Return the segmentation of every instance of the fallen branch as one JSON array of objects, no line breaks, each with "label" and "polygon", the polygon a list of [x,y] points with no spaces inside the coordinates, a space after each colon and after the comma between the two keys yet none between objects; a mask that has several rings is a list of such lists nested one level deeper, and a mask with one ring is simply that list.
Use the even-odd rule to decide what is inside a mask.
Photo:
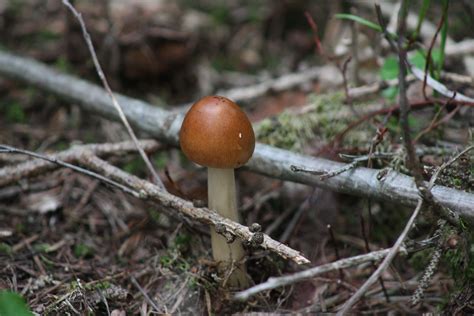
[{"label": "fallen branch", "polygon": [[221,94],[235,101],[245,101],[262,96],[269,92],[281,92],[297,86],[308,83],[328,74],[332,74],[335,70],[333,66],[325,66],[323,67],[313,67],[298,72],[286,74],[276,78],[267,80],[253,85],[235,88],[219,92]]},{"label": "fallen branch", "polygon": [[[358,168],[323,181],[311,175],[302,173],[295,173],[289,167],[293,165],[317,171],[328,172],[342,168],[344,164],[320,158],[306,156],[258,143],[254,155],[246,167],[254,172],[280,179],[317,186],[339,192],[381,200],[414,207],[418,200],[418,192],[412,178],[394,171],[390,171],[382,182],[376,178],[379,171],[366,168]],[[29,59],[14,56],[4,52],[0,52],[0,73],[38,87],[79,104],[83,109],[93,112],[110,119],[118,120],[118,116],[106,92],[99,87],[74,77],[56,71],[45,65]],[[182,113],[173,113],[151,105],[145,102],[116,94],[117,100],[122,106],[125,114],[132,125],[160,140],[174,145],[178,145],[178,134],[183,117]],[[431,190],[437,203],[451,209],[467,219],[474,221],[474,195],[442,186],[436,186]]]},{"label": "fallen branch", "polygon": [[[124,142],[111,144],[93,144],[77,146],[73,146],[71,149],[63,151],[52,156],[51,158],[67,163],[75,163],[79,157],[77,153],[78,151],[92,153],[100,157],[106,157],[110,155],[119,155],[136,152],[135,143],[128,141]],[[4,187],[25,178],[29,178],[34,176],[40,174],[56,169],[56,165],[44,160],[29,160],[16,165],[10,165],[0,169],[0,187]],[[141,147],[147,152],[155,152],[160,146],[155,140],[143,140],[139,142]]]},{"label": "fallen branch", "polygon": [[[0,149],[7,148],[4,152],[26,154],[43,160],[29,161],[0,169],[0,187],[13,181],[38,175],[56,169],[61,166],[69,168],[100,180],[138,198],[154,201],[161,205],[166,212],[172,216],[180,215],[207,225],[215,226],[220,225],[223,234],[231,235],[249,243],[254,235],[247,227],[223,217],[213,210],[194,207],[192,203],[171,194],[163,190],[158,186],[154,184],[127,173],[99,158],[95,155],[112,154],[114,149],[118,151],[125,151],[135,150],[133,141],[115,144],[87,145],[77,146],[65,151],[52,155],[46,156],[21,150],[7,146],[0,145]],[[297,251],[273,239],[267,235],[262,234],[263,238],[261,243],[254,245],[273,252],[284,258],[299,264],[305,264],[311,262]],[[66,161],[77,163],[90,169],[95,170],[98,174],[67,163]],[[156,143],[152,141],[140,142],[144,150]]]},{"label": "fallen branch", "polygon": [[[331,263],[325,264],[292,274],[279,277],[271,277],[266,281],[257,285],[235,294],[234,298],[238,300],[245,300],[254,295],[263,291],[293,284],[309,279],[313,278],[318,275],[332,271],[348,268],[369,262],[382,260],[389,252],[390,248],[381,250],[375,251],[369,253],[347,258],[341,259]],[[400,252],[405,252],[405,249],[400,249]]]}]

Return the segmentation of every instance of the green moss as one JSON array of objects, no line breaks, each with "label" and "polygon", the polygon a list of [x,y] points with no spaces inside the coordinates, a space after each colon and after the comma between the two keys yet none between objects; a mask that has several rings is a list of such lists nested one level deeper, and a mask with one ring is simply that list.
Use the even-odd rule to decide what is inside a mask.
[{"label": "green moss", "polygon": [[104,290],[109,288],[113,285],[110,282],[106,281],[102,281],[95,283],[88,284],[86,283],[81,282],[81,283],[80,287],[78,281],[75,280],[70,283],[69,284],[69,289],[70,291],[74,291],[80,288],[90,291],[100,290]]},{"label": "green moss", "polygon": [[75,245],[73,250],[74,254],[77,258],[81,258],[92,257],[94,253],[94,249],[83,243],[79,243]]},{"label": "green moss", "polygon": [[457,248],[449,249],[444,252],[443,259],[447,264],[449,268],[449,271],[453,277],[457,286],[460,287],[466,284],[470,284],[474,286],[474,234],[471,227],[468,224],[461,220],[461,225],[458,237],[460,237],[460,241]]},{"label": "green moss", "polygon": [[26,115],[23,108],[20,103],[16,102],[10,102],[12,103],[5,104],[1,106],[3,108],[2,111],[5,116],[6,120],[11,123],[24,123],[26,120]]},{"label": "green moss", "polygon": [[178,234],[175,239],[174,242],[175,246],[180,249],[184,247],[184,248],[188,246],[190,246],[189,245],[191,241],[191,236],[187,234]]},{"label": "green moss", "polygon": [[136,175],[140,175],[145,173],[146,167],[141,157],[136,157],[124,165],[123,169],[127,172]]},{"label": "green moss", "polygon": [[11,246],[7,244],[2,242],[1,244],[0,242],[0,255],[8,255],[12,254],[12,250]]},{"label": "green moss", "polygon": [[153,208],[150,208],[148,211],[148,213],[153,221],[157,223],[160,223],[161,217],[161,213],[157,210]]},{"label": "green moss", "polygon": [[210,15],[213,20],[216,24],[217,26],[222,25],[227,25],[229,22],[231,18],[230,10],[226,5],[222,4],[218,4],[210,10]]},{"label": "green moss", "polygon": [[[255,127],[257,138],[262,142],[278,147],[296,151],[301,151],[304,146],[311,140],[318,140],[325,143],[331,140],[338,134],[343,131],[354,118],[352,114],[344,115],[340,115],[341,111],[348,111],[348,106],[343,103],[345,96],[341,93],[333,93],[335,94],[314,95],[310,96],[310,105],[305,109],[304,113],[298,113],[294,111],[285,111],[276,117],[268,118],[260,122]],[[367,143],[368,137],[366,132],[360,129],[354,129],[345,136],[344,142],[348,145],[362,145]]]},{"label": "green moss", "polygon": [[425,269],[428,265],[431,259],[432,249],[425,249],[415,253],[410,257],[409,261],[411,266],[418,271],[424,271]]},{"label": "green moss", "polygon": [[56,60],[55,65],[55,67],[62,71],[63,72],[68,73],[72,73],[73,71],[73,67],[65,57],[61,56]]},{"label": "green moss", "polygon": [[21,234],[25,232],[26,228],[26,227],[23,223],[19,223],[15,225],[15,230],[17,234]]},{"label": "green moss", "polygon": [[[87,290],[91,291],[100,290],[104,290],[109,288],[113,285],[110,282],[106,281],[100,281],[100,282],[89,284],[84,284],[83,287]],[[77,284],[76,285],[77,287]]]},{"label": "green moss", "polygon": [[163,169],[167,166],[168,162],[168,156],[167,152],[160,152],[156,154],[155,153],[153,161],[157,169]]}]

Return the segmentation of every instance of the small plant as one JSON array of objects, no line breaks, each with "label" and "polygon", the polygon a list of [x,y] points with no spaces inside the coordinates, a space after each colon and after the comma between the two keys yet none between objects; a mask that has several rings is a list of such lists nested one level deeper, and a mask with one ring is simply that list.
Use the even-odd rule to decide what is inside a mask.
[{"label": "small plant", "polygon": [[26,115],[23,108],[20,103],[16,102],[11,102],[4,106],[3,112],[7,121],[13,123],[24,123],[26,120]]},{"label": "small plant", "polygon": [[85,244],[81,243],[74,245],[74,255],[79,258],[81,258],[92,257],[94,253],[94,249]]},{"label": "small plant", "polygon": [[34,314],[30,310],[22,296],[14,292],[8,291],[0,291],[0,316],[31,316]]}]

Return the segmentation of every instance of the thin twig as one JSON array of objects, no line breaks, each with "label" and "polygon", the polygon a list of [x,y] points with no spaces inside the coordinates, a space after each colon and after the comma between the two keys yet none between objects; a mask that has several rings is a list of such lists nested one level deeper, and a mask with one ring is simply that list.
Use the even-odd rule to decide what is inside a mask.
[{"label": "thin twig", "polygon": [[[369,253],[371,252],[368,237],[365,226],[365,221],[362,213],[360,215],[361,232],[363,237],[366,252]],[[387,303],[390,302],[390,299],[383,280],[380,276],[378,280],[379,282],[385,297]],[[371,206],[370,208],[371,203],[370,198],[368,202],[369,208],[368,206],[369,220],[370,220],[369,225],[370,225],[372,217]],[[372,261],[371,263],[373,271],[375,272],[377,268],[376,263]]]},{"label": "thin twig", "polygon": [[418,188],[425,186],[423,183],[422,171],[417,159],[414,146],[411,137],[409,122],[409,112],[410,110],[409,103],[406,92],[407,88],[405,79],[407,71],[406,66],[406,51],[403,46],[404,45],[405,23],[406,16],[408,12],[408,3],[404,0],[402,2],[402,6],[399,13],[398,30],[398,49],[397,49],[399,57],[399,92],[400,114],[400,124],[402,131],[403,139],[408,159],[407,164],[415,179]]},{"label": "thin twig", "polygon": [[425,77],[424,75],[423,83],[422,92],[425,99],[428,99],[426,92],[427,78],[428,73],[432,58],[432,51],[438,35],[443,25],[447,15],[447,10],[443,10],[443,12],[435,33],[431,41],[427,54],[424,72],[425,72]]},{"label": "thin twig", "polygon": [[[329,224],[328,223],[327,227],[331,240],[331,241],[333,244],[334,249],[336,258],[336,260],[340,260],[339,250],[338,247],[336,239],[331,225]],[[344,279],[344,275],[342,269],[338,269],[340,281],[342,282]]]},{"label": "thin twig", "polygon": [[131,194],[132,196],[139,197],[139,193],[137,191],[129,189],[129,188],[119,183],[94,172],[88,170],[60,160],[55,157],[54,156],[50,157],[36,153],[26,150],[20,149],[6,145],[0,144],[0,152],[7,153],[12,153],[25,155],[44,160],[75,171],[86,175],[118,188],[122,190],[127,193]]},{"label": "thin twig", "polygon": [[79,21],[82,31],[83,35],[92,58],[98,75],[105,89],[109,95],[112,101],[113,105],[119,114],[119,116],[126,128],[128,133],[132,139],[135,144],[140,155],[145,163],[153,178],[153,182],[157,184],[161,189],[166,190],[162,182],[144,151],[139,145],[138,140],[123,111],[120,105],[114,95],[110,87],[100,64],[96,55],[94,47],[90,36],[88,32],[84,21],[82,17],[81,13],[78,12],[68,0],[62,0],[63,3]]},{"label": "thin twig", "polygon": [[442,118],[438,120],[437,120],[442,111],[447,107],[445,106],[449,103],[449,99],[448,101],[443,104],[443,105],[435,115],[430,123],[428,127],[427,127],[423,130],[414,138],[413,143],[417,143],[420,138],[427,133],[438,127],[440,125],[450,120],[461,108],[458,104],[456,108]]},{"label": "thin twig", "polygon": [[421,209],[424,201],[420,198],[418,204],[407,223],[403,231],[398,238],[394,245],[388,250],[388,254],[380,265],[377,269],[349,300],[345,303],[341,311],[338,312],[337,315],[343,315],[347,314],[354,305],[358,302],[373,283],[377,281],[382,273],[386,270],[393,260],[395,256],[399,253],[400,249],[405,238],[412,226]]},{"label": "thin twig", "polygon": [[[406,84],[405,80],[406,74],[406,52],[403,48],[406,18],[408,11],[408,4],[407,0],[402,0],[402,2],[398,17],[398,47],[394,50],[398,51],[399,59],[399,87],[400,117],[400,122],[402,129],[405,145],[408,155],[408,165],[414,175],[416,184],[419,189],[424,188],[423,192],[429,192],[426,188],[422,178],[421,170],[416,159],[415,149],[411,140],[410,129],[408,123],[409,105],[406,93]],[[398,252],[399,248],[405,239],[421,209],[423,204],[423,199],[419,198],[417,206],[411,216],[402,232],[379,267],[348,301],[344,305],[337,315],[346,315],[358,301],[362,298],[365,293],[374,282],[379,279],[381,274],[387,269]],[[385,25],[381,25],[385,33],[386,32]],[[386,35],[387,39],[390,36]],[[378,15],[381,15],[379,11]]]},{"label": "thin twig", "polygon": [[460,158],[460,157],[473,149],[474,149],[474,145],[472,145],[466,148],[447,162],[443,163],[434,173],[432,176],[428,185],[428,188],[431,189],[434,185],[438,177],[441,172]]},{"label": "thin twig", "polygon": [[147,302],[154,308],[157,313],[161,313],[162,312],[155,301],[150,297],[147,293],[140,285],[136,279],[132,276],[130,278],[131,281],[134,285],[142,294]]},{"label": "thin twig", "polygon": [[[279,277],[271,277],[266,281],[250,288],[235,294],[234,299],[241,300],[245,300],[254,295],[263,291],[293,284],[312,278],[320,274],[340,269],[343,269],[359,265],[367,262],[380,260],[388,254],[391,248],[382,250],[376,251],[369,253],[339,260],[331,263],[325,264],[292,274]],[[399,252],[405,252],[405,249],[399,249]]]}]

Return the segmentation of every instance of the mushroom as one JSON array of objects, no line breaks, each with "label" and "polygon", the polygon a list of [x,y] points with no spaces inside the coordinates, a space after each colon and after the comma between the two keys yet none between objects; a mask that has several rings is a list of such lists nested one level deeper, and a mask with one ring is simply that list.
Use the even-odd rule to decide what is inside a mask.
[{"label": "mushroom", "polygon": [[[206,96],[194,104],[187,113],[182,124],[179,136],[181,149],[189,160],[208,168],[208,196],[209,208],[215,210],[222,216],[238,222],[239,216],[237,208],[236,189],[234,175],[234,169],[243,165],[249,160],[253,153],[255,145],[255,135],[251,124],[247,116],[233,101],[221,96]],[[211,237],[213,257],[218,263],[221,274],[232,268],[232,263],[241,261],[245,254],[241,242],[237,240],[232,241],[217,233],[215,229],[211,227]],[[243,287],[248,285],[245,267],[243,263],[238,263],[235,270],[231,273],[228,279],[228,285],[236,287]]]}]

